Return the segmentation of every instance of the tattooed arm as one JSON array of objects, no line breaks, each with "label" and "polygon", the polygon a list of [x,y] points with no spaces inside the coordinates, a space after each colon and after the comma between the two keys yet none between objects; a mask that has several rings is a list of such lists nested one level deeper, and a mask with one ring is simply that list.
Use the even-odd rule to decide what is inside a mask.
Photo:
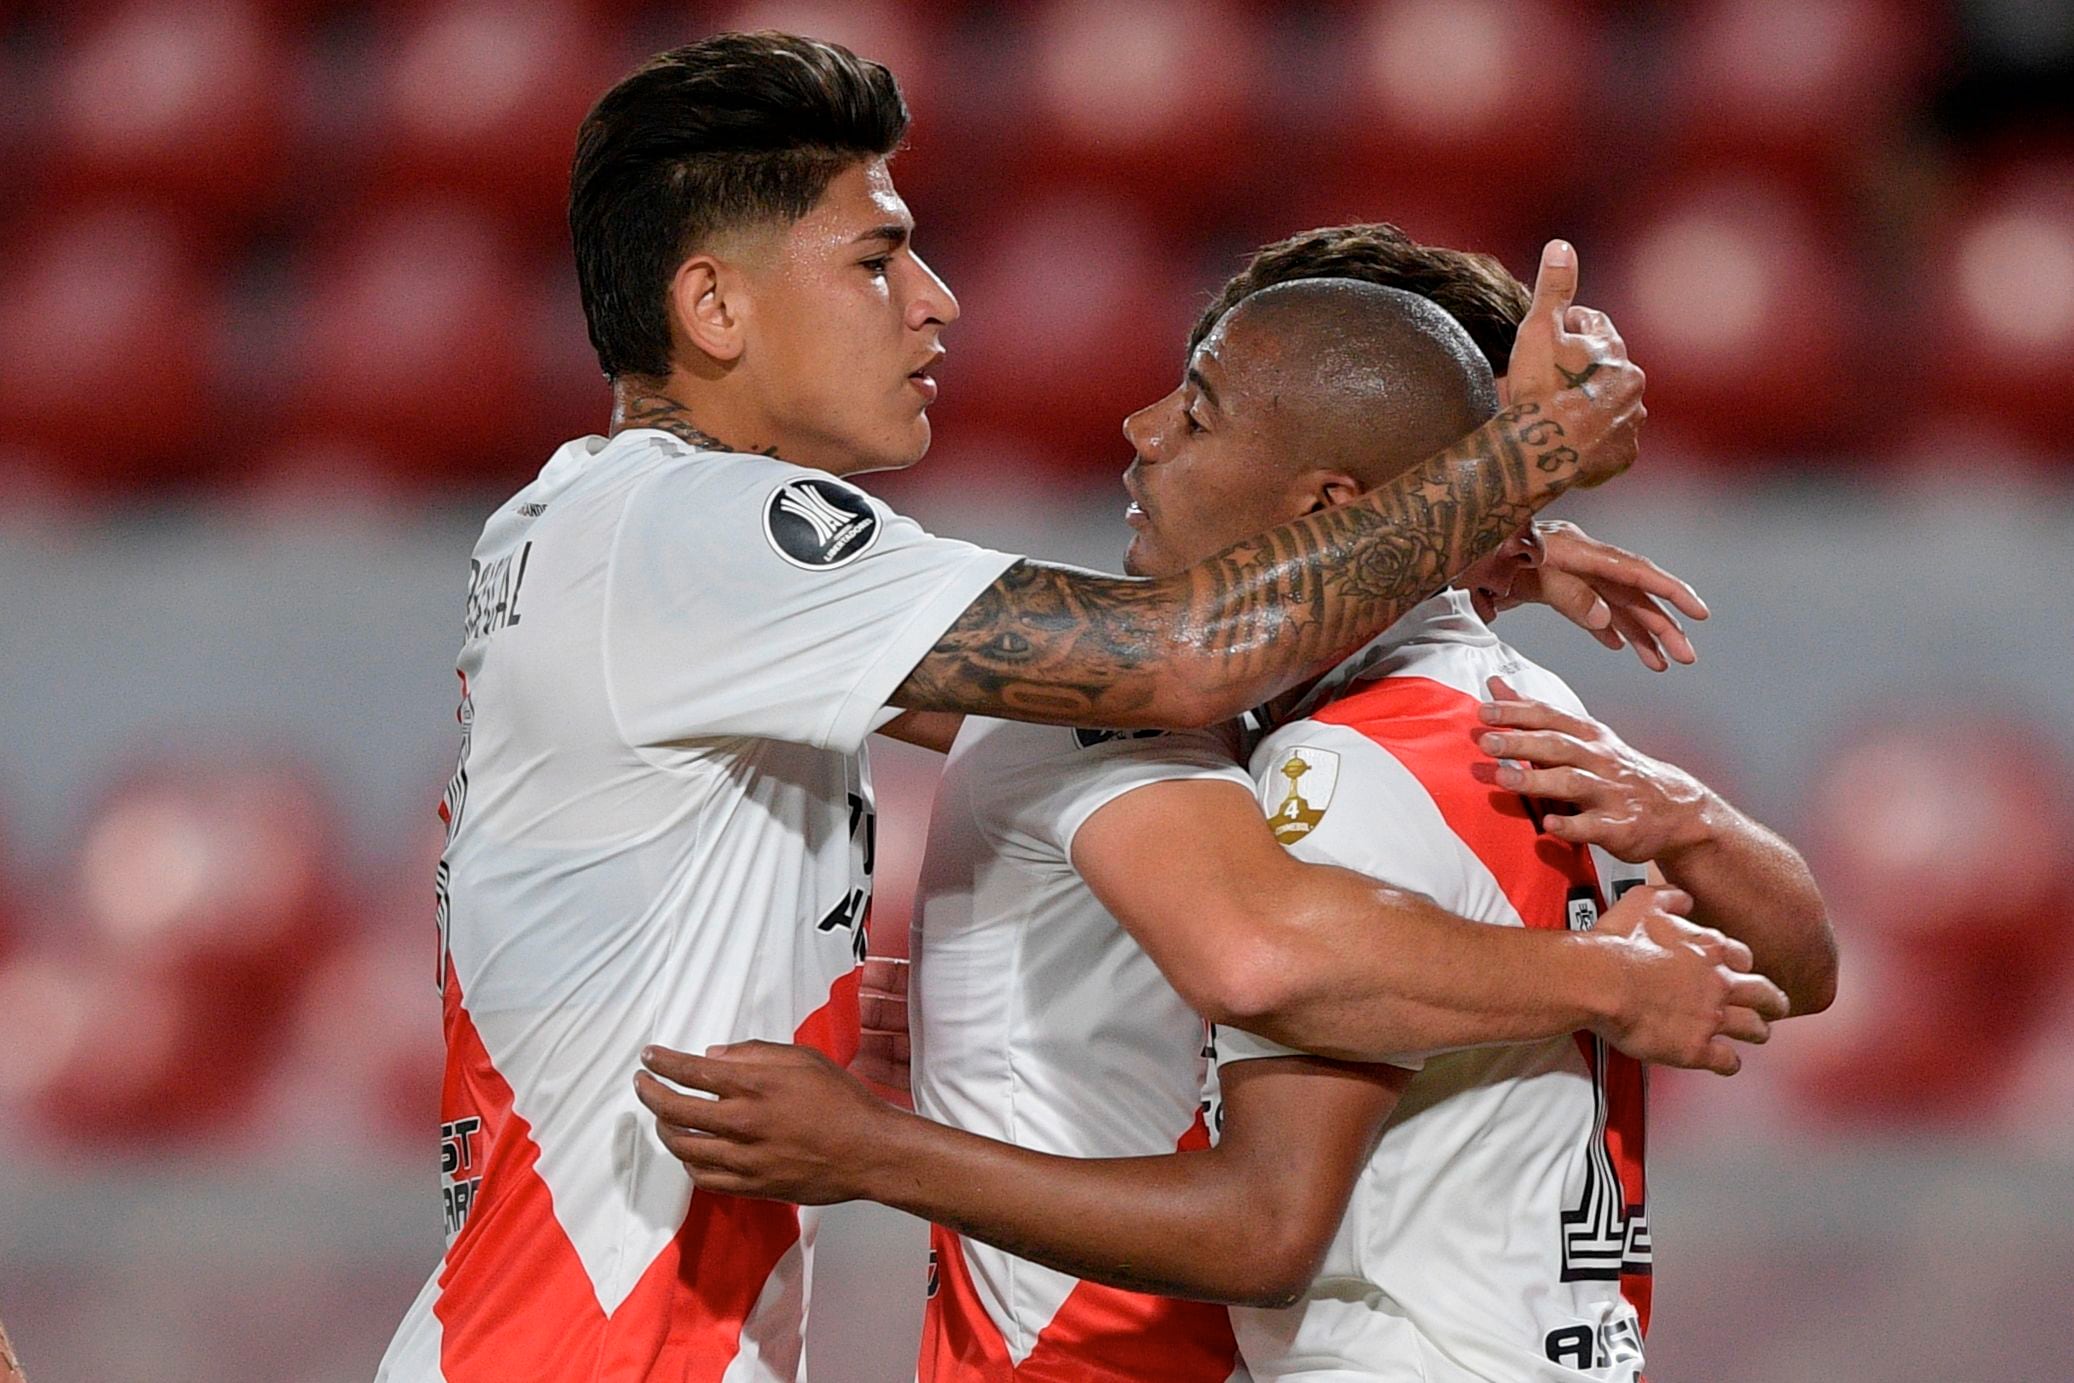
[{"label": "tattooed arm", "polygon": [[1537,510],[1573,485],[1591,485],[1626,469],[1642,415],[1642,377],[1604,316],[1568,306],[1576,283],[1574,252],[1555,244],[1545,256],[1533,308],[1523,322],[1509,375],[1514,404],[1451,448],[1362,498],[1248,539],[1178,575],[1151,581],[1112,577],[1030,561],[1019,562],[971,604],[890,700],[911,710],[976,712],[1026,720],[1115,727],[1208,725],[1261,703],[1377,634],[1528,522]]}]

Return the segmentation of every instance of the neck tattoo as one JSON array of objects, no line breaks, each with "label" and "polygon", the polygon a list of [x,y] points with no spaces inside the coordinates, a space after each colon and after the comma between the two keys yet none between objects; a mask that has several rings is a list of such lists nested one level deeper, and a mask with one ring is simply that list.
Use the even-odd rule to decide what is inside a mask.
[{"label": "neck tattoo", "polygon": [[723,452],[741,452],[748,450],[756,454],[774,457],[778,454],[775,446],[747,449],[734,446],[699,427],[684,404],[660,392],[641,390],[616,397],[612,429],[614,433],[635,428],[649,428],[664,431],[698,448]]}]

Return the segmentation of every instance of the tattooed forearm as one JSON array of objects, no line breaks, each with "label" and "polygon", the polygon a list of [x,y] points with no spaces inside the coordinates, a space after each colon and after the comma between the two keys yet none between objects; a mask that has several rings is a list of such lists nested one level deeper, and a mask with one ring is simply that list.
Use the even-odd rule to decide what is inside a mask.
[{"label": "tattooed forearm", "polygon": [[685,405],[656,389],[644,389],[628,383],[615,385],[611,430],[615,434],[629,429],[650,428],[667,432],[700,449],[723,452],[751,452],[768,456],[776,456],[776,447],[744,448],[735,446],[712,435],[698,426]]},{"label": "tattooed forearm", "polygon": [[1578,459],[1559,420],[1531,400],[1506,410],[1453,447],[1354,502],[1319,512],[1236,545],[1175,577],[1135,581],[1031,562],[1017,563],[973,603],[893,696],[893,704],[912,709],[964,711],[1055,723],[1114,727],[1199,725],[1224,719],[1260,703],[1360,645],[1502,543],[1571,483]]}]

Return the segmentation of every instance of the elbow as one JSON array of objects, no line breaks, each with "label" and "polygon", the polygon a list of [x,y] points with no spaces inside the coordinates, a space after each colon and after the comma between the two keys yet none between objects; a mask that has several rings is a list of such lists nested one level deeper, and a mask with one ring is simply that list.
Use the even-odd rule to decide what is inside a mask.
[{"label": "elbow", "polygon": [[1157,728],[1180,730],[1208,729],[1242,714],[1251,706],[1235,691],[1220,694],[1197,686],[1195,678],[1180,673],[1163,679],[1172,685],[1163,689],[1157,699],[1154,722]]},{"label": "elbow", "polygon": [[1303,1001],[1304,987],[1293,961],[1274,940],[1255,935],[1218,947],[1184,995],[1203,1017],[1212,1023],[1255,1031],[1258,1024],[1284,1017]]},{"label": "elbow", "polygon": [[1831,1007],[1837,995],[1839,962],[1836,943],[1825,919],[1822,931],[1822,944],[1811,961],[1808,970],[1789,997],[1793,1016],[1805,1016],[1820,1013]]},{"label": "elbow", "polygon": [[1293,1306],[1303,1298],[1313,1279],[1307,1276],[1300,1278],[1290,1275],[1276,1275],[1249,1286],[1226,1302],[1227,1305],[1267,1309],[1283,1309]]},{"label": "elbow", "polygon": [[1233,1284],[1235,1290],[1227,1304],[1267,1309],[1282,1309],[1293,1305],[1304,1297],[1315,1281],[1329,1243],[1333,1227],[1328,1225],[1321,1234],[1315,1227],[1307,1226],[1293,1232],[1267,1235],[1245,1267],[1243,1281]]}]

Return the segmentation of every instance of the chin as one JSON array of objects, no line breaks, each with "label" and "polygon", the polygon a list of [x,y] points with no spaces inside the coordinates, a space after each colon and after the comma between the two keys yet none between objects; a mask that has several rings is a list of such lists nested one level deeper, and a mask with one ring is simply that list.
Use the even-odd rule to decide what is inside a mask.
[{"label": "chin", "polygon": [[868,447],[860,444],[853,452],[854,463],[847,474],[902,470],[910,467],[922,460],[931,445],[932,432],[926,415],[922,415],[895,437],[884,439]]}]

